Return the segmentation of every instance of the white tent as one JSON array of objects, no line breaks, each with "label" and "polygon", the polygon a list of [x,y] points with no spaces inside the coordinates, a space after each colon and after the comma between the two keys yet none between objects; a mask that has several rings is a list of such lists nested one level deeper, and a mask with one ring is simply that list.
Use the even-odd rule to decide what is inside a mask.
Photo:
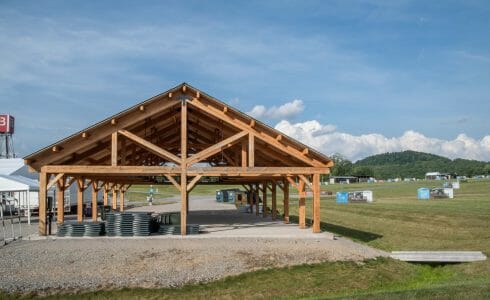
[{"label": "white tent", "polygon": [[28,223],[30,224],[31,211],[39,207],[39,183],[35,180],[34,180],[20,176],[10,175],[0,175],[0,194],[4,197],[10,196],[16,199],[16,206],[27,213]]}]

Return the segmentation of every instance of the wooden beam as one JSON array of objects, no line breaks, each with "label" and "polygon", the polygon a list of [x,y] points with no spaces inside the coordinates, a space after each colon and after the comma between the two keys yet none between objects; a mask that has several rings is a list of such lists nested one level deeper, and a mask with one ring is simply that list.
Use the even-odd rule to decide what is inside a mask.
[{"label": "wooden beam", "polygon": [[323,167],[328,166],[323,163],[310,157],[306,156],[302,153],[303,149],[300,150],[295,147],[289,145],[285,145],[278,141],[273,137],[263,132],[259,132],[254,126],[251,126],[252,120],[255,126],[255,121],[254,123],[253,118],[248,125],[244,122],[227,114],[223,113],[220,109],[208,104],[209,105],[204,104],[200,99],[194,98],[189,103],[215,116],[237,128],[244,130],[248,130],[249,132],[254,134],[257,138],[261,139],[280,150],[291,155],[307,164],[312,166]]},{"label": "wooden beam", "polygon": [[111,201],[112,209],[115,210],[117,209],[117,184],[114,184],[112,187],[112,199]]},{"label": "wooden beam", "polygon": [[[93,175],[100,174],[108,176],[110,175],[117,176],[141,176],[162,175],[166,174],[171,175],[179,175],[183,169],[178,167],[154,166],[118,166],[96,165],[48,165],[40,168],[48,173],[64,173],[68,175]],[[187,175],[192,176],[200,175],[205,176],[277,176],[275,177],[291,176],[303,174],[324,174],[328,171],[328,167],[249,167],[245,168],[239,167],[194,167],[187,169]]]},{"label": "wooden beam", "polygon": [[113,132],[112,134],[111,143],[111,165],[113,166],[117,166],[118,156],[118,134],[117,132]]},{"label": "wooden beam", "polygon": [[40,175],[39,194],[39,235],[43,236],[47,235],[47,230],[46,225],[47,221],[46,217],[47,217],[46,213],[47,205],[47,185],[49,177],[49,176],[50,175],[45,172],[41,171]]},{"label": "wooden beam", "polygon": [[[181,225],[181,235],[186,236],[187,232],[186,228],[187,224],[188,203],[187,180],[187,101],[182,99],[181,104],[181,165],[180,163],[181,169]],[[185,89],[185,84],[182,88]]]},{"label": "wooden beam", "polygon": [[92,185],[91,199],[92,201],[92,219],[94,222],[97,221],[97,199],[98,189],[96,188],[97,184],[98,183],[93,182]]},{"label": "wooden beam", "polygon": [[284,223],[289,224],[289,183],[287,182],[287,178],[286,180],[283,180],[283,199],[284,217]]},{"label": "wooden beam", "polygon": [[181,191],[181,187],[179,183],[177,183],[177,182],[171,175],[165,174],[164,176],[176,187],[178,191]]},{"label": "wooden beam", "polygon": [[81,179],[81,178],[77,180],[78,187],[77,185],[77,220],[78,222],[82,222],[83,220],[83,193],[85,188],[84,179]]},{"label": "wooden beam", "polygon": [[313,232],[315,233],[319,233],[321,232],[320,225],[320,174],[314,174],[313,177]]},{"label": "wooden beam", "polygon": [[217,153],[233,145],[240,139],[249,133],[242,131],[206,149],[190,157],[187,161],[187,165],[188,167],[211,156],[212,155]]},{"label": "wooden beam", "polygon": [[297,176],[308,186],[308,187],[313,188],[312,184],[307,177],[301,174]]},{"label": "wooden beam", "polygon": [[110,124],[110,119],[107,119],[97,126],[97,130],[90,128],[92,134],[90,139],[83,138],[79,134],[77,139],[70,139],[69,144],[63,144],[64,150],[62,156],[58,153],[53,153],[47,149],[42,151],[42,157],[40,157],[31,163],[31,167],[32,167],[39,171],[42,166],[50,164],[85,148],[97,141],[102,140],[110,136],[115,130],[122,129],[142,121],[151,116],[169,109],[177,105],[180,102],[174,101],[170,101],[165,97],[168,95],[161,94],[149,100],[149,103],[144,113],[132,114],[128,113],[118,117],[118,123],[114,126],[103,126]]},{"label": "wooden beam", "polygon": [[248,166],[250,167],[254,167],[255,165],[255,143],[254,134],[250,133],[249,135],[248,144]]},{"label": "wooden beam", "polygon": [[65,176],[61,176],[58,181],[57,184],[56,196],[57,206],[57,223],[61,225],[64,221],[64,198],[65,184],[66,178]]},{"label": "wooden beam", "polygon": [[46,188],[49,190],[52,186],[58,182],[64,175],[64,173],[59,173],[59,174],[55,176],[52,180],[50,180]]},{"label": "wooden beam", "polygon": [[121,188],[119,194],[120,198],[119,207],[120,212],[123,212],[124,210],[124,198],[125,192],[124,188]]},{"label": "wooden beam", "polygon": [[299,194],[300,190],[300,186],[289,176],[286,177],[286,178],[289,183],[290,184],[294,187],[295,187]]},{"label": "wooden beam", "polygon": [[126,139],[121,139],[121,165],[126,165],[127,152],[126,145]]},{"label": "wooden beam", "polygon": [[188,193],[192,191],[192,190],[200,179],[201,179],[202,176],[200,175],[198,175],[194,177],[187,186],[187,191]]},{"label": "wooden beam", "polygon": [[243,167],[247,167],[247,144],[246,140],[243,140],[241,144],[241,166]]},{"label": "wooden beam", "polygon": [[175,163],[180,165],[181,163],[181,158],[166,150],[149,142],[144,139],[137,136],[128,131],[124,130],[119,130],[119,133],[124,136],[136,143],[147,150],[159,156],[169,160]]},{"label": "wooden beam", "polygon": [[272,181],[271,192],[272,211],[272,219],[275,220],[277,216],[276,211],[277,211],[276,206],[277,206],[276,191],[276,182],[274,181]]}]

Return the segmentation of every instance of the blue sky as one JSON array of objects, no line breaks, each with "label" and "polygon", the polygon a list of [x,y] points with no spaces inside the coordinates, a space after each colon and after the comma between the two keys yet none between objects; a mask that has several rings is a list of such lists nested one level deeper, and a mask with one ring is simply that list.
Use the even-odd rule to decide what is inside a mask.
[{"label": "blue sky", "polygon": [[186,82],[258,118],[328,154],[339,152],[354,160],[376,153],[411,149],[455,157],[490,160],[490,128],[488,121],[490,110],[490,2],[486,1],[21,1],[0,1],[0,111],[16,116],[15,146],[18,154],[25,155],[182,82]]}]

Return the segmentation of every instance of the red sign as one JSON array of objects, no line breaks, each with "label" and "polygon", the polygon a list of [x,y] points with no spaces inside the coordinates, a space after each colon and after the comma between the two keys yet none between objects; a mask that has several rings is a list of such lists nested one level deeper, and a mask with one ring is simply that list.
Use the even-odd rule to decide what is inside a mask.
[{"label": "red sign", "polygon": [[13,134],[14,132],[14,126],[15,120],[13,116],[7,115],[3,114],[5,115],[0,115],[0,133],[8,133]]}]

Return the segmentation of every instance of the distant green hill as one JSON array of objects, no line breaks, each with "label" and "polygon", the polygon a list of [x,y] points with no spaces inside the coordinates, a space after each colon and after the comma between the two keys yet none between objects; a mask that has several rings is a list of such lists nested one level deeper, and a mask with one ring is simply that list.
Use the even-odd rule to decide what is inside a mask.
[{"label": "distant green hill", "polygon": [[[362,159],[351,165],[350,170],[346,170],[345,161],[343,161],[343,170],[332,170],[332,174],[337,175],[362,175],[371,174],[376,178],[382,179],[391,178],[424,178],[426,172],[435,172],[435,171],[460,175],[470,176],[477,175],[486,175],[490,174],[490,163],[481,161],[462,159],[456,159],[452,160],[444,157],[432,154],[413,151],[405,151],[401,152],[395,152],[375,155]],[[340,174],[335,171],[340,171],[340,173],[351,173],[349,174]]]}]

